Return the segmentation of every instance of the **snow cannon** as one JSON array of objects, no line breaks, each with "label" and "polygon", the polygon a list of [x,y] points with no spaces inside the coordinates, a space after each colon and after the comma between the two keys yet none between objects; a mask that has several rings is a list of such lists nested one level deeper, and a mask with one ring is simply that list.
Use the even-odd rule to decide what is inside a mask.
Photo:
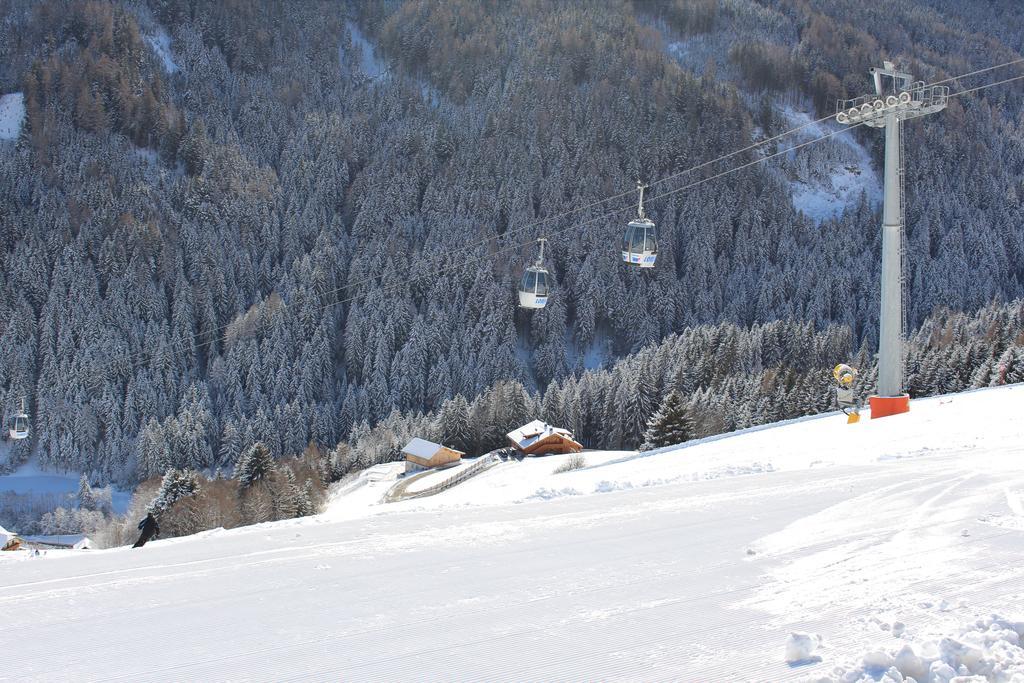
[{"label": "snow cannon", "polygon": [[839,386],[850,389],[855,381],[858,374],[858,371],[854,368],[846,364],[838,364],[833,371],[833,376]]},{"label": "snow cannon", "polygon": [[833,376],[837,384],[836,389],[836,397],[838,406],[847,416],[847,424],[853,424],[860,421],[859,409],[853,388],[859,372],[854,368],[846,364],[838,364],[833,370]]}]

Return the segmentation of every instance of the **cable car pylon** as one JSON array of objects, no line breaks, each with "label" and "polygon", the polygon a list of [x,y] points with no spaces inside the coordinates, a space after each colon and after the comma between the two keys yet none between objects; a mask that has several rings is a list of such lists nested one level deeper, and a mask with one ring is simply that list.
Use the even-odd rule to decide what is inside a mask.
[{"label": "cable car pylon", "polygon": [[882,231],[882,254],[877,395],[869,397],[872,419],[909,412],[909,395],[904,392],[903,287],[903,236],[901,128],[902,121],[937,112],[945,108],[949,97],[949,87],[913,82],[911,74],[898,71],[892,62],[885,61],[882,68],[871,68],[876,93],[837,103],[836,121],[841,124],[863,125],[885,129],[884,191]]}]

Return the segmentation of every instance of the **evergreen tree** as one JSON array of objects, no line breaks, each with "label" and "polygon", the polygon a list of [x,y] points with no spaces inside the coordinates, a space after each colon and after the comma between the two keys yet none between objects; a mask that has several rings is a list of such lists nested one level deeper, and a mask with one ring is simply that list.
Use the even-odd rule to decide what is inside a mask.
[{"label": "evergreen tree", "polygon": [[177,502],[189,496],[193,496],[199,492],[199,482],[197,473],[187,470],[180,470],[171,468],[164,476],[159,491],[146,510],[158,516],[169,509]]},{"label": "evergreen tree", "polygon": [[79,486],[77,495],[79,508],[85,510],[93,510],[97,509],[96,501],[94,494],[87,477],[83,474],[80,478]]},{"label": "evergreen tree", "polygon": [[235,467],[234,478],[238,480],[240,489],[244,490],[267,478],[274,469],[274,461],[269,450],[265,444],[258,441],[242,453]]},{"label": "evergreen tree", "polygon": [[271,493],[273,501],[273,519],[278,520],[289,519],[299,516],[299,511],[302,506],[302,490],[297,486],[293,470],[285,464],[276,469],[272,476],[273,483]]},{"label": "evergreen tree", "polygon": [[682,400],[678,392],[671,390],[666,396],[657,412],[648,420],[642,450],[650,450],[667,446],[684,443],[693,437],[694,429],[692,417],[689,410]]},{"label": "evergreen tree", "polygon": [[451,448],[464,452],[469,452],[472,442],[472,436],[470,424],[470,407],[464,396],[457,394],[453,399],[443,402],[437,428],[441,443]]}]

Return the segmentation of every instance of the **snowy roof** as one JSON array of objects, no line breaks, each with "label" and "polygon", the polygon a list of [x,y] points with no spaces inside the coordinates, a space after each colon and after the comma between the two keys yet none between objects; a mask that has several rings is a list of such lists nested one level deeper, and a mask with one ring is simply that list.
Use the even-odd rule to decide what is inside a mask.
[{"label": "snowy roof", "polygon": [[8,531],[1,526],[0,527],[0,547],[3,547],[9,540],[16,535]]},{"label": "snowy roof", "polygon": [[570,431],[550,425],[540,420],[535,420],[507,434],[508,438],[519,446],[519,448],[524,449],[537,442],[556,434],[562,436],[572,439],[573,435]]},{"label": "snowy roof", "polygon": [[439,451],[446,447],[420,438],[414,438],[401,450],[405,454],[428,460],[434,456]]}]

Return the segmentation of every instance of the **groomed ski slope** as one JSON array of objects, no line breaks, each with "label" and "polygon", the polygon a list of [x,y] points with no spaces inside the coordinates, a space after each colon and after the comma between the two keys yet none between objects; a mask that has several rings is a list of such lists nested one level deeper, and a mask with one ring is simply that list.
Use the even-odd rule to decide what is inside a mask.
[{"label": "groomed ski slope", "polygon": [[652,455],[588,453],[588,468],[554,476],[557,457],[501,464],[438,496],[377,505],[392,483],[383,471],[348,483],[320,517],[150,543],[143,550],[71,551],[34,559],[21,552],[0,558],[0,637],[15,662],[1,674],[14,680],[651,680],[698,681],[879,680],[916,672],[918,681],[947,681],[957,675],[982,674],[985,680],[1024,681],[1024,419],[1024,385],[915,401],[910,414],[850,426],[837,414],[732,435]]}]

